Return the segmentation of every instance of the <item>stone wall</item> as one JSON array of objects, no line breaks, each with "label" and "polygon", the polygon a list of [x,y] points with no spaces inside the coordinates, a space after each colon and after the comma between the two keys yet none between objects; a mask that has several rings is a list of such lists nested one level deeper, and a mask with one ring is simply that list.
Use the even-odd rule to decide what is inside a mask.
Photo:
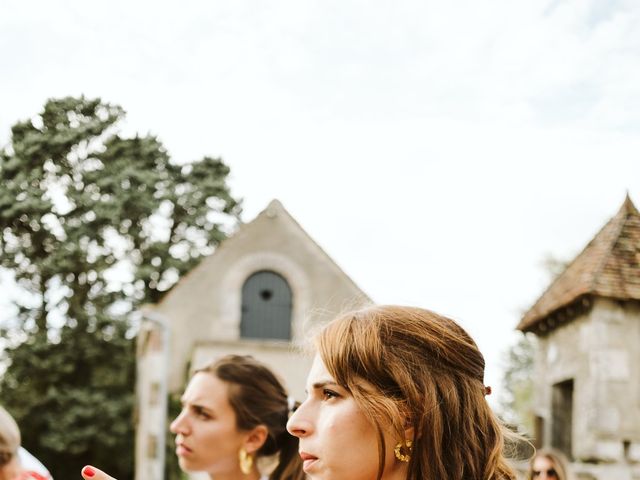
[{"label": "stone wall", "polygon": [[[535,360],[535,414],[544,419],[544,445],[550,445],[552,434],[552,398],[554,385],[569,379],[573,380],[573,407],[572,454],[578,468],[587,478],[634,478],[631,472],[637,470],[640,463],[640,309],[637,303],[615,301],[597,297],[590,311],[557,328],[547,335],[539,338],[539,347]],[[620,469],[628,473],[622,477],[612,471],[604,476],[604,472],[613,469]]]}]

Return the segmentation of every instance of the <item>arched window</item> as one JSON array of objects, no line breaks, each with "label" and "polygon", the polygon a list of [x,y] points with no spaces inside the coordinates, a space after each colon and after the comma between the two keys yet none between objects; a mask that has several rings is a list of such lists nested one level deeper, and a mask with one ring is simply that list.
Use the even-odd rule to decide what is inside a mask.
[{"label": "arched window", "polygon": [[290,287],[283,277],[273,271],[261,271],[253,274],[247,279],[242,288],[242,309],[240,329],[241,338],[274,339],[291,340],[291,323],[292,295]]}]

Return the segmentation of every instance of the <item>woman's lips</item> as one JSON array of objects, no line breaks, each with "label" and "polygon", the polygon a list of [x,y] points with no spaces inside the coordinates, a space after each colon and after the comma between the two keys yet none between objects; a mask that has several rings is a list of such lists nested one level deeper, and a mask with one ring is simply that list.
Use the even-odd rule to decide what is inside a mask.
[{"label": "woman's lips", "polygon": [[316,456],[309,454],[305,452],[300,452],[299,454],[301,458],[303,461],[303,469],[304,471],[308,471],[318,459]]},{"label": "woman's lips", "polygon": [[184,456],[189,454],[193,451],[191,449],[187,447],[183,444],[177,444],[176,447],[176,455],[180,456]]}]

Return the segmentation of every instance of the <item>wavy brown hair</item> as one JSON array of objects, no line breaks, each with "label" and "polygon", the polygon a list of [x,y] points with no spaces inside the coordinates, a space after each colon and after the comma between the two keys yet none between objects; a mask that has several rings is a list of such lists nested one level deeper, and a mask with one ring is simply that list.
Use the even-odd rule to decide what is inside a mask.
[{"label": "wavy brown hair", "polygon": [[390,429],[395,432],[399,441],[404,440],[406,426],[413,427],[414,435],[411,456],[408,465],[407,480],[514,480],[516,476],[503,455],[505,430],[486,402],[484,380],[484,359],[471,337],[454,321],[430,311],[413,307],[391,306],[375,306],[345,314],[333,320],[317,336],[317,349],[326,367],[336,381],[351,393],[361,410],[371,417],[378,434],[379,465],[378,480],[382,478],[385,453],[395,446],[385,444],[383,432]]},{"label": "wavy brown hair", "polygon": [[239,430],[247,431],[264,424],[268,431],[267,439],[256,453],[256,458],[279,454],[278,465],[268,478],[272,480],[303,480],[302,461],[298,453],[298,439],[288,433],[286,429],[289,413],[289,404],[286,390],[273,372],[266,366],[251,356],[227,355],[196,371],[210,373],[229,385],[229,402],[236,415],[236,425]]}]

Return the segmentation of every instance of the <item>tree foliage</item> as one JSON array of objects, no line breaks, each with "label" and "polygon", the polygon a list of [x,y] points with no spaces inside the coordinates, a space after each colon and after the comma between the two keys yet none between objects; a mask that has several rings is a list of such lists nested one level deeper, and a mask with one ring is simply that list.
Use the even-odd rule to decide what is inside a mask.
[{"label": "tree foliage", "polygon": [[[500,400],[501,414],[506,420],[531,436],[535,433],[533,426],[534,417],[533,410],[534,378],[534,357],[536,345],[535,335],[531,334],[522,335],[515,344],[510,347],[505,355],[505,367],[503,379],[504,388]],[[571,262],[557,257],[548,253],[541,262],[541,266],[547,275],[549,284],[553,283],[558,276],[564,272]]]},{"label": "tree foliage", "polygon": [[26,341],[9,349],[6,355],[11,363],[0,382],[2,401],[20,424],[24,445],[44,462],[56,478],[77,478],[79,470],[86,462],[103,466],[120,479],[132,478],[133,456],[133,411],[134,361],[133,342],[125,336],[126,322],[113,322],[108,335],[102,330],[91,332],[74,327],[64,326],[59,329],[59,341],[51,342],[41,335],[29,334]]},{"label": "tree foliage", "polygon": [[505,358],[505,367],[503,381],[504,387],[501,392],[500,403],[502,416],[508,423],[518,427],[521,432],[533,435],[533,377],[535,340],[531,337],[523,334],[518,340],[507,352]]},{"label": "tree foliage", "polygon": [[95,99],[69,97],[47,101],[41,114],[12,126],[10,143],[0,153],[0,266],[11,271],[24,294],[16,301],[18,315],[6,334],[15,341],[4,352],[8,368],[0,383],[1,400],[21,424],[25,444],[50,465],[57,478],[74,478],[82,464],[95,461],[123,480],[132,476],[132,414],[134,382],[134,355],[127,315],[140,303],[155,302],[188,270],[219,243],[237,219],[241,205],[231,196],[227,182],[229,168],[219,159],[205,157],[199,161],[181,165],[171,161],[160,141],[152,136],[125,137],[119,133],[118,124],[125,116],[122,108]]}]

